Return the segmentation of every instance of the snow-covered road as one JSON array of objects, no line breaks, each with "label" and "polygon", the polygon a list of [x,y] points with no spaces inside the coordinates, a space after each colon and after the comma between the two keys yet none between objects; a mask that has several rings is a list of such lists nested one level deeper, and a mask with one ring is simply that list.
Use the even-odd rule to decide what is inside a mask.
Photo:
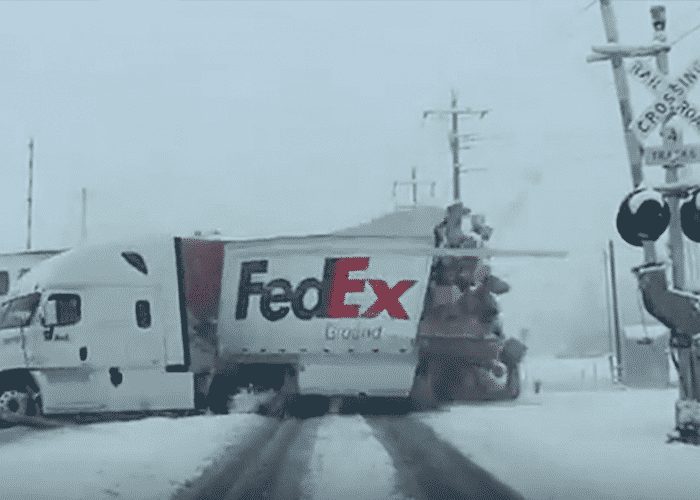
[{"label": "snow-covered road", "polygon": [[427,498],[432,496],[483,497],[486,490],[497,497],[554,498],[697,498],[700,487],[700,447],[665,443],[665,434],[672,429],[675,389],[663,390],[611,390],[528,394],[516,402],[448,406],[445,410],[403,417],[383,417],[354,415],[282,420],[246,414],[178,418],[150,418],[136,421],[93,424],[45,430],[14,428],[0,431],[0,483],[6,498],[167,498],[177,493],[179,498],[253,496],[350,499]]}]

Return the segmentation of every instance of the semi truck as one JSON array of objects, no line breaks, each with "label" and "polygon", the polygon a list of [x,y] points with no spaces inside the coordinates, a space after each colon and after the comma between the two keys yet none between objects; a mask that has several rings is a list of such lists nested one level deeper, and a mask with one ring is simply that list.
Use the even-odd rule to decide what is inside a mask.
[{"label": "semi truck", "polygon": [[221,239],[168,237],[162,236],[125,243],[83,245],[42,261],[23,276],[0,308],[0,415],[27,415],[206,409],[224,412],[227,398],[240,387],[270,388],[288,395],[409,397],[417,363],[416,338],[433,257],[416,250],[416,243],[396,238],[365,238],[330,236],[239,241]]}]

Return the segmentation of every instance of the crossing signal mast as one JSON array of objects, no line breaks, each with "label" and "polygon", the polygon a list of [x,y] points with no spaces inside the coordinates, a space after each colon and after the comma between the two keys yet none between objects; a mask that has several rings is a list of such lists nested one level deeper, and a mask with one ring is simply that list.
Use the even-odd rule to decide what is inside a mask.
[{"label": "crossing signal mast", "polygon": [[[617,228],[620,235],[628,244],[644,248],[644,263],[635,269],[646,309],[670,330],[670,343],[672,358],[679,374],[679,398],[676,403],[676,439],[700,445],[700,332],[700,292],[688,289],[686,281],[685,238],[700,244],[700,185],[682,181],[680,174],[687,163],[700,163],[700,144],[683,144],[682,124],[700,133],[700,107],[687,98],[687,94],[700,78],[700,56],[691,62],[679,76],[670,79],[668,54],[672,46],[666,42],[666,14],[664,6],[653,6],[650,11],[654,35],[652,44],[637,46],[620,44],[611,0],[599,0],[607,44],[592,47],[594,53],[587,58],[588,62],[611,61],[633,186],[633,191],[623,200],[617,215]],[[654,94],[654,100],[636,119],[632,112],[627,79],[628,74]],[[668,283],[665,263],[659,261],[654,244],[668,228],[672,281]],[[664,166],[665,184],[651,187],[644,185],[643,164]],[[645,146],[646,139],[661,125],[662,146]],[[655,68],[641,58],[655,57]],[[618,364],[618,372],[625,378]],[[625,59],[632,59],[626,66]]]},{"label": "crossing signal mast", "polygon": [[486,168],[465,168],[460,161],[460,150],[465,149],[470,149],[468,142],[479,139],[475,134],[459,134],[459,118],[462,116],[477,116],[482,120],[490,110],[489,109],[479,110],[468,108],[459,108],[457,93],[453,90],[451,93],[451,106],[449,109],[437,110],[427,110],[422,113],[424,119],[432,115],[443,116],[449,116],[451,119],[451,126],[449,138],[450,147],[452,155],[453,181],[453,201],[457,202],[461,201],[460,179],[460,173],[471,171],[482,171]]}]

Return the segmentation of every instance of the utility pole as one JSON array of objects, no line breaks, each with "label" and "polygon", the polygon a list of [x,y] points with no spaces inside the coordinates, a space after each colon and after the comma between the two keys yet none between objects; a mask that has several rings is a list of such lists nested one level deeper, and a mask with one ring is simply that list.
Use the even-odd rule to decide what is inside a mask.
[{"label": "utility pole", "polygon": [[393,187],[393,197],[396,198],[397,192],[397,188],[400,186],[410,186],[411,190],[411,197],[412,205],[397,205],[397,208],[415,208],[418,204],[418,185],[430,185],[430,196],[435,197],[435,181],[417,181],[417,171],[416,167],[411,167],[411,181],[395,181]]},{"label": "utility pole", "polygon": [[84,186],[81,191],[81,240],[84,242],[87,238],[87,191]]},{"label": "utility pole", "polygon": [[28,169],[28,186],[27,209],[27,232],[26,249],[31,251],[32,241],[32,214],[33,192],[33,167],[34,145],[33,137],[32,139],[31,137],[28,146],[29,150]]},{"label": "utility pole", "polygon": [[606,313],[606,322],[608,338],[608,346],[611,353],[615,352],[615,344],[613,328],[613,318],[611,298],[610,283],[609,257],[607,248],[604,248],[602,253],[603,257],[603,273],[605,289]]},{"label": "utility pole", "polygon": [[482,119],[489,111],[488,109],[482,110],[476,110],[469,108],[459,109],[458,104],[458,98],[454,89],[451,93],[451,107],[447,110],[426,110],[423,114],[424,119],[431,115],[451,116],[451,127],[449,140],[452,156],[453,182],[453,201],[457,202],[461,201],[460,182],[460,174],[467,171],[486,170],[483,168],[463,168],[460,159],[460,149],[467,149],[460,147],[460,139],[473,139],[473,135],[468,134],[464,136],[459,136],[459,116],[473,116],[477,115]]},{"label": "utility pole", "polygon": [[622,382],[622,373],[623,369],[622,358],[622,349],[621,332],[619,316],[618,296],[617,291],[616,274],[614,250],[613,240],[609,240],[608,244],[609,248],[609,256],[611,292],[613,321],[613,330],[615,343],[616,369],[617,380]]}]

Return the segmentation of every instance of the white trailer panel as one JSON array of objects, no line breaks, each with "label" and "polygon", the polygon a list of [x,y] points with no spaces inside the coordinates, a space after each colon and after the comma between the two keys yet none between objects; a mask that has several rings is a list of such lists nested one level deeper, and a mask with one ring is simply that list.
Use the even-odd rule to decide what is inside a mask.
[{"label": "white trailer panel", "polygon": [[226,242],[222,286],[218,325],[220,354],[225,358],[248,359],[252,363],[263,354],[280,356],[281,361],[293,355],[299,359],[298,381],[300,393],[327,394],[407,395],[411,387],[416,364],[415,340],[430,271],[431,259],[427,254],[399,255],[395,253],[397,238],[312,238],[265,240],[257,242]]}]

